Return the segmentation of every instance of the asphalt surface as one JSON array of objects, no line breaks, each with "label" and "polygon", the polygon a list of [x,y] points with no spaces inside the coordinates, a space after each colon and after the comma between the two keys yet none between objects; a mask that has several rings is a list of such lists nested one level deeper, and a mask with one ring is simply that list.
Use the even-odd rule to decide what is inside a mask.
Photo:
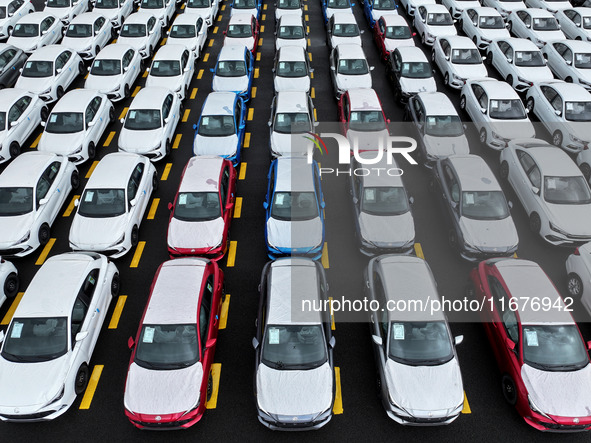
[{"label": "asphalt surface", "polygon": [[[243,199],[241,215],[232,222],[230,239],[237,242],[235,265],[228,268],[225,257],[220,262],[225,271],[227,293],[231,294],[227,327],[219,333],[215,362],[222,364],[216,408],[208,410],[202,420],[187,431],[156,433],[139,431],[128,422],[123,411],[123,392],[129,358],[126,339],[135,334],[145,305],[155,270],[167,258],[166,235],[169,213],[166,206],[174,197],[183,167],[192,155],[193,124],[197,121],[205,97],[211,90],[212,69],[222,44],[223,34],[230,12],[231,1],[223,0],[219,20],[213,24],[201,59],[197,64],[191,89],[198,88],[196,96],[185,100],[184,108],[190,111],[187,121],[179,124],[180,143],[170,156],[156,165],[161,179],[167,163],[173,164],[169,174],[152,197],[161,199],[153,220],[144,220],[140,228],[140,240],[146,243],[137,268],[130,267],[135,250],[115,262],[121,274],[121,291],[127,298],[117,329],[107,329],[115,304],[111,306],[89,367],[105,365],[89,410],[80,410],[80,397],[66,414],[48,423],[0,424],[2,441],[162,441],[227,440],[260,441],[264,439],[301,440],[375,440],[410,439],[422,441],[582,441],[589,436],[585,434],[554,435],[541,433],[529,427],[503,399],[499,373],[482,326],[476,323],[451,322],[454,335],[465,335],[458,351],[469,410],[449,426],[428,428],[401,427],[388,419],[376,395],[375,378],[376,371],[367,324],[341,321],[336,314],[336,336],[335,363],[340,368],[343,411],[321,430],[307,433],[273,433],[257,422],[253,391],[254,353],[251,345],[258,302],[257,288],[262,269],[267,260],[264,238],[264,211],[262,205],[266,190],[266,177],[270,161],[267,120],[273,95],[272,76],[274,25],[273,1],[264,1],[262,41],[255,65],[260,73],[252,84],[258,90],[247,106],[254,108],[253,120],[247,121],[246,131],[251,134],[250,146],[242,152],[247,174],[237,184],[237,195]],[[448,245],[446,227],[434,197],[426,192],[429,173],[425,168],[401,163],[408,192],[414,197],[413,213],[416,227],[416,237],[434,273],[440,294],[451,299],[461,298],[471,265],[461,261]],[[329,266],[326,271],[332,297],[361,298],[363,293],[363,269],[367,261],[357,250],[345,176],[326,176],[322,182],[326,203],[326,236]],[[337,111],[329,75],[329,57],[319,0],[305,1],[312,56],[314,99],[320,121],[336,121]],[[520,238],[519,257],[538,261],[565,296],[565,259],[572,250],[550,247],[529,231],[526,214],[511,189],[503,184],[507,198],[514,203],[512,213]],[[395,101],[359,1],[353,8],[363,35],[363,46],[370,65],[376,66],[372,73],[374,87],[382,101],[386,116],[393,121],[402,121],[403,107]],[[64,207],[53,226],[51,236],[56,239],[49,256],[69,251],[67,239],[72,216],[62,217]],[[14,260],[21,276],[21,290],[25,290],[39,266],[35,264],[41,253],[40,249],[28,257]],[[99,146],[97,160],[116,149],[120,125],[118,121],[107,129]],[[498,176],[498,154],[473,142],[470,152],[483,156]],[[446,92],[459,110],[459,93],[443,87],[441,76],[437,73],[439,90]],[[337,166],[335,149],[320,159],[323,167]],[[584,338],[591,340],[591,329],[587,323],[580,323]],[[130,103],[129,99],[116,104],[117,116]],[[103,146],[111,130],[117,132],[108,147]],[[81,177],[85,177],[90,167],[90,162],[80,167]],[[0,311],[2,319],[11,304],[9,300]],[[37,131],[25,146],[29,146],[39,136]],[[143,86],[146,78],[139,78],[135,86]],[[72,87],[82,87],[84,81],[80,78]]]}]

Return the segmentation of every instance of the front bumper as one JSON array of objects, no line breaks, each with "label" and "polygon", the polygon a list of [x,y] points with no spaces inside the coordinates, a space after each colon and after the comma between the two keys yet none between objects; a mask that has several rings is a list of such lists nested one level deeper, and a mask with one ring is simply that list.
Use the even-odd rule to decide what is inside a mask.
[{"label": "front bumper", "polygon": [[305,248],[285,248],[273,247],[267,243],[268,257],[273,260],[280,257],[291,256],[308,257],[317,260],[321,258],[322,254],[323,246],[323,241],[321,244],[315,247],[311,248],[303,247]]},{"label": "front bumper", "polygon": [[165,414],[157,416],[153,415],[134,414],[126,409],[125,413],[130,422],[136,427],[143,430],[159,430],[161,431],[187,429],[200,421],[203,416],[205,408],[198,407],[194,410],[184,415],[180,414]]},{"label": "front bumper", "polygon": [[258,409],[258,418],[259,422],[271,430],[290,431],[301,431],[316,430],[321,428],[329,422],[332,418],[332,407],[325,412],[312,419],[307,416],[279,416],[277,419]]}]

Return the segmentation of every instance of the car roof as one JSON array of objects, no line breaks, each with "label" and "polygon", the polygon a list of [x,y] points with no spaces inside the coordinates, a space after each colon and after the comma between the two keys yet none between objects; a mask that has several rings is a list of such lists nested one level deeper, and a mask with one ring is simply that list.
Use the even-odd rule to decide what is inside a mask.
[{"label": "car roof", "polygon": [[243,12],[238,12],[240,13],[235,13],[231,16],[228,24],[234,24],[232,25],[239,24],[250,24],[253,17],[254,17],[251,13]]},{"label": "car roof", "polygon": [[512,11],[516,14],[518,12],[522,11],[526,12],[531,16],[534,18],[547,18],[551,17],[554,18],[554,15],[550,12],[544,9],[538,8],[522,8]]},{"label": "car roof", "polygon": [[474,10],[478,15],[479,16],[484,16],[482,15],[489,16],[495,16],[502,17],[501,15],[495,8],[491,7],[474,7],[470,8],[467,8],[470,10]]},{"label": "car roof", "polygon": [[284,192],[294,191],[303,192],[315,192],[313,170],[314,164],[308,164],[306,157],[282,157],[275,160],[277,169],[275,179],[275,191]]},{"label": "car roof", "polygon": [[403,62],[428,62],[427,57],[421,48],[414,46],[400,46],[395,49],[396,52],[397,50],[402,58]]},{"label": "car roof", "polygon": [[153,13],[145,10],[140,10],[137,12],[135,12],[129,15],[127,19],[126,18],[123,24],[123,25],[136,23],[145,24],[151,17],[155,17]]},{"label": "car roof", "polygon": [[270,267],[270,280],[268,289],[267,313],[267,325],[279,325],[300,323],[309,324],[322,324],[321,311],[303,313],[300,309],[294,310],[293,315],[299,314],[306,317],[304,321],[292,321],[292,306],[301,300],[320,301],[318,272],[316,266],[312,260],[303,258],[286,258],[273,261]]},{"label": "car roof", "polygon": [[[563,44],[567,46],[572,49],[574,53],[581,52],[591,52],[591,44],[589,41],[575,40],[559,40],[557,41],[552,41],[551,44],[559,43]],[[590,10],[590,16],[591,14],[591,7]]]},{"label": "car roof", "polygon": [[444,5],[440,4],[418,4],[417,8],[421,7],[425,7],[426,11],[429,13],[439,13],[448,12],[448,10]]},{"label": "car roof", "polygon": [[487,164],[480,156],[470,154],[466,155],[453,155],[446,158],[452,165],[459,179],[461,189],[464,191],[501,191],[501,187]]},{"label": "car roof", "polygon": [[350,101],[350,106],[351,110],[382,110],[381,104],[379,99],[375,90],[371,88],[355,88],[353,89],[349,89],[348,93]]},{"label": "car roof", "polygon": [[421,92],[416,95],[424,105],[427,115],[457,115],[457,111],[447,95],[441,92]]},{"label": "car roof", "polygon": [[395,14],[389,13],[391,14],[386,14],[380,17],[384,19],[384,21],[386,26],[391,26],[404,25],[408,26],[408,22],[401,16],[397,14]]},{"label": "car roof", "polygon": [[175,19],[173,23],[173,27],[175,25],[190,24],[194,25],[196,24],[198,19],[201,17],[200,14],[192,12],[184,12],[186,13],[179,14]]},{"label": "car roof", "polygon": [[94,23],[94,21],[100,17],[106,18],[102,13],[95,11],[91,11],[89,12],[85,12],[75,17],[71,20],[69,24],[90,24]]},{"label": "car roof", "polygon": [[24,24],[26,23],[31,24],[39,24],[43,20],[48,17],[53,17],[58,20],[54,15],[44,11],[36,11],[25,15],[18,20],[17,23]]},{"label": "car roof", "polygon": [[287,45],[283,46],[279,49],[279,60],[284,61],[306,61],[305,50],[300,46]]},{"label": "car roof", "polygon": [[[384,154],[379,162],[371,165],[372,169],[376,171],[381,168],[380,174],[374,172],[360,177],[363,182],[363,187],[386,187],[390,186],[395,187],[403,187],[402,176],[389,175],[386,170],[398,168],[394,155],[390,153],[390,164],[388,164],[388,153],[384,152]],[[362,151],[357,154],[363,158],[373,159],[376,158],[376,151]]]},{"label": "car roof", "polygon": [[68,111],[72,112],[77,111],[84,112],[90,101],[99,95],[98,91],[90,89],[75,89],[68,92],[58,101],[52,110],[52,112],[59,112]]},{"label": "car roof", "polygon": [[4,88],[0,90],[0,111],[7,111],[11,107],[14,102],[26,94],[31,96],[35,96],[35,94],[31,93],[24,89],[18,88]]},{"label": "car roof", "polygon": [[179,44],[167,44],[160,47],[151,61],[166,60],[180,60],[184,52],[188,50],[186,46]]},{"label": "car roof", "polygon": [[129,107],[130,110],[135,109],[160,109],[164,100],[168,94],[173,94],[168,88],[162,87],[151,86],[142,88],[134,98]]},{"label": "car roof", "polygon": [[559,324],[576,324],[566,308],[558,292],[551,281],[539,265],[531,261],[519,259],[505,259],[494,263],[510,293],[512,297],[519,301],[529,299],[533,295],[542,299],[551,301],[552,308],[547,310],[541,309],[534,310],[531,303],[517,303],[518,312],[522,325],[546,324],[550,323]]},{"label": "car roof", "polygon": [[541,171],[542,175],[547,176],[582,176],[581,172],[573,160],[568,155],[565,151],[557,147],[549,145],[551,146],[538,146],[529,148],[525,151],[531,155]]},{"label": "car roof", "polygon": [[189,159],[180,184],[179,192],[218,192],[220,173],[224,159],[218,156],[194,156]]},{"label": "car roof", "polygon": [[334,12],[333,17],[334,23],[337,23],[342,24],[340,23],[349,24],[357,24],[356,20],[351,10],[345,10],[347,11],[339,12]]},{"label": "car roof", "polygon": [[201,288],[208,261],[201,258],[178,258],[163,263],[158,273],[143,320],[143,324],[185,324],[189,323],[196,324],[199,310],[199,300],[201,292]]},{"label": "car roof", "polygon": [[308,96],[306,92],[302,91],[279,91],[276,96],[275,108],[276,112],[309,112],[308,103]]},{"label": "car roof", "polygon": [[51,162],[56,161],[61,161],[62,157],[50,152],[37,151],[23,153],[11,161],[0,175],[0,187],[20,186],[25,187],[35,187],[40,176]]},{"label": "car roof", "polygon": [[104,47],[99,53],[96,59],[121,59],[126,52],[130,49],[136,51],[132,46],[124,43],[116,43],[114,44],[110,44]]},{"label": "car roof", "polygon": [[546,85],[551,87],[558,91],[565,101],[591,101],[591,94],[582,86],[576,83],[570,83],[560,80],[549,81],[539,82],[538,85],[542,86]]},{"label": "car roof", "polygon": [[133,170],[139,162],[143,162],[144,157],[137,154],[121,152],[114,152],[107,155],[100,160],[88,181],[85,189],[101,189],[105,188],[120,189],[125,189],[128,184],[130,176]]},{"label": "car roof", "polygon": [[348,43],[342,43],[344,44],[339,44],[336,48],[339,54],[339,58],[343,59],[357,59],[361,58],[366,59],[363,49],[360,44]]},{"label": "car roof", "polygon": [[62,45],[54,44],[56,45],[50,45],[44,46],[35,50],[29,57],[28,61],[35,60],[53,60],[58,57],[61,53],[65,51],[69,51],[75,53],[72,49]]},{"label": "car roof", "polygon": [[529,40],[524,38],[509,37],[507,38],[502,38],[498,40],[507,42],[515,51],[540,51],[536,44]]},{"label": "car roof", "polygon": [[470,38],[465,36],[449,35],[445,35],[437,38],[438,41],[443,39],[447,40],[451,47],[455,49],[460,48],[470,49],[477,48],[474,42]]},{"label": "car roof", "polygon": [[231,60],[229,61],[238,60],[243,60],[245,57],[245,52],[247,49],[245,45],[237,44],[230,44],[222,47],[219,54],[218,60],[221,61]]},{"label": "car roof", "polygon": [[280,17],[280,18],[278,22],[278,26],[282,25],[283,26],[303,26],[303,21],[301,16],[294,14],[285,14]]},{"label": "car roof", "polygon": [[484,78],[482,79],[468,80],[468,84],[476,84],[482,87],[486,93],[489,99],[518,99],[520,98],[517,92],[513,89],[511,85],[504,81],[500,81],[493,78]]},{"label": "car roof", "polygon": [[202,111],[201,116],[212,115],[234,115],[234,105],[237,98],[237,94],[233,92],[210,92],[206,98]]},{"label": "car roof", "polygon": [[50,257],[37,272],[27,289],[15,313],[15,317],[65,317],[71,315],[74,302],[89,271],[89,266],[96,260],[91,254],[85,253],[70,252]]}]

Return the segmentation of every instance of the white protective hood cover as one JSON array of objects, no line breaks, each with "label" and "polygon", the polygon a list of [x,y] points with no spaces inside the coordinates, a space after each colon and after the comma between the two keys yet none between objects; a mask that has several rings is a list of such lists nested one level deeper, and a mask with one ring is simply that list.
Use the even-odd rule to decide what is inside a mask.
[{"label": "white protective hood cover", "polygon": [[370,73],[367,74],[359,75],[349,75],[337,74],[336,78],[338,88],[342,90],[347,90],[357,88],[372,88],[372,79]]},{"label": "white protective hood cover", "polygon": [[389,134],[388,130],[384,129],[380,131],[370,131],[366,132],[351,130],[347,130],[347,138],[351,147],[357,146],[359,150],[377,150],[381,147],[386,150]]},{"label": "white protective hood cover", "polygon": [[591,204],[575,205],[559,205],[546,203],[550,220],[559,228],[573,235],[580,235],[591,236],[591,225],[588,220],[591,220]]},{"label": "white protective hood cover", "polygon": [[95,89],[102,93],[106,93],[110,92],[114,90],[122,84],[122,78],[123,74],[118,74],[116,75],[106,76],[102,76],[90,75],[88,76],[84,85],[85,89]]},{"label": "white protective hood cover", "polygon": [[[561,30],[547,31],[538,31],[534,30],[534,36],[535,36],[540,40],[541,40],[545,42],[550,42],[560,40],[565,40],[565,37],[566,38],[564,34]],[[535,17],[534,20],[535,22]]]},{"label": "white protective hood cover", "polygon": [[128,215],[124,214],[116,217],[97,218],[85,217],[76,213],[70,229],[69,237],[69,241],[81,248],[89,247],[87,248],[95,249],[112,245],[120,239],[127,227],[128,219]]},{"label": "white protective hood cover", "polygon": [[69,48],[79,52],[92,45],[94,41],[94,36],[84,38],[73,38],[63,37],[61,44]]},{"label": "white protective hood cover", "polygon": [[25,51],[29,50],[41,42],[41,36],[31,37],[16,37],[10,36],[7,42],[9,44],[21,49]]},{"label": "white protective hood cover", "polygon": [[518,9],[525,9],[526,7],[524,3],[525,2],[515,1],[499,1],[498,3],[499,5],[503,10],[511,12]]},{"label": "white protective hood cover", "polygon": [[469,154],[469,146],[466,137],[463,135],[456,137],[436,137],[428,135],[424,135],[423,140],[427,153],[437,157],[445,157],[454,154]]},{"label": "white protective hood cover", "polygon": [[235,134],[223,137],[209,137],[196,134],[194,142],[194,153],[197,155],[208,155],[231,156],[237,153],[238,136]]},{"label": "white protective hood cover", "polygon": [[181,84],[182,84],[183,76],[179,76],[171,77],[172,76],[163,77],[153,76],[149,75],[146,82],[146,87],[162,87],[167,88],[172,91],[175,91],[180,88]]},{"label": "white protective hood cover", "polygon": [[560,372],[541,371],[524,363],[521,371],[521,375],[526,388],[534,404],[544,413],[556,416],[567,417],[586,417],[590,415],[591,407],[591,399],[588,394],[591,390],[591,364],[587,364],[584,368],[576,371]]},{"label": "white protective hood cover", "polygon": [[322,224],[320,216],[310,220],[296,221],[288,221],[278,220],[270,217],[267,222],[267,231],[268,243],[279,248],[314,248],[320,245],[322,241]]},{"label": "white protective hood cover", "polygon": [[249,80],[248,76],[232,77],[223,77],[214,75],[212,85],[212,90],[216,92],[244,92],[248,87]]},{"label": "white protective hood cover", "polygon": [[504,138],[510,139],[511,140],[521,138],[535,138],[535,129],[529,118],[519,120],[492,120],[490,124],[490,130],[495,132]]},{"label": "white protective hood cover", "polygon": [[395,49],[399,47],[410,46],[415,46],[414,41],[412,38],[408,39],[392,39],[386,38],[385,40],[384,38],[384,43],[386,50],[386,51],[391,52],[395,50]]},{"label": "white protective hood cover", "polygon": [[333,373],[328,361],[317,368],[306,370],[279,370],[270,368],[264,364],[258,365],[257,380],[257,399],[259,407],[267,413],[277,415],[306,415],[324,412],[331,407],[333,398]]},{"label": "white protective hood cover", "polygon": [[554,77],[551,71],[547,66],[533,67],[523,67],[515,66],[516,71],[517,69],[518,76],[532,82],[553,80]]},{"label": "white protective hood cover", "polygon": [[218,246],[222,241],[225,223],[222,217],[217,218],[209,221],[183,221],[173,217],[170,221],[168,229],[168,245],[174,248],[193,248],[195,249]]},{"label": "white protective hood cover", "polygon": [[271,144],[273,151],[280,155],[306,154],[309,149],[313,148],[313,141],[307,139],[305,135],[296,135],[273,132],[271,134]]},{"label": "white protective hood cover", "polygon": [[83,143],[85,134],[84,131],[75,133],[63,134],[59,133],[49,133],[44,131],[38,145],[38,150],[41,151],[51,152],[62,155],[67,155],[78,149]]},{"label": "white protective hood cover", "polygon": [[405,244],[414,239],[415,235],[414,223],[412,215],[410,211],[400,215],[386,216],[378,216],[369,214],[361,211],[358,218],[361,236],[364,240],[381,245],[384,243]]},{"label": "white protective hood cover", "polygon": [[[457,35],[457,31],[454,25],[452,24],[453,25],[443,26],[431,26],[427,25],[426,28],[426,32],[436,37],[441,36],[452,36]],[[421,4],[423,4],[422,1]]]},{"label": "white protective hood cover", "polygon": [[200,361],[189,367],[175,370],[152,370],[141,367],[135,363],[130,364],[124,398],[125,407],[129,410],[136,413],[154,415],[173,414],[188,411],[194,407],[200,396],[200,388],[203,377],[203,368]]},{"label": "white protective hood cover", "polygon": [[512,217],[509,216],[501,220],[477,220],[464,217],[460,217],[459,223],[465,237],[465,241],[474,246],[481,248],[492,249],[502,252],[518,244],[518,235]]},{"label": "white protective hood cover", "polygon": [[[332,48],[336,48],[338,45],[343,44],[356,44],[360,46],[362,46],[362,42],[360,34],[359,36],[343,37],[331,36],[331,43]],[[304,49],[306,48],[305,43],[305,39],[304,42],[304,46],[303,44]]]},{"label": "white protective hood cover", "polygon": [[277,50],[285,46],[296,46],[304,48],[302,49],[307,49],[307,43],[305,38],[299,39],[290,39],[276,38],[275,45]]},{"label": "white protective hood cover", "polygon": [[591,141],[591,122],[568,122],[568,128],[573,135],[582,140],[587,142]]},{"label": "white protective hood cover", "polygon": [[120,133],[118,144],[119,148],[126,151],[140,154],[150,152],[159,144],[162,139],[164,128],[162,127],[152,130],[130,130],[123,128]]},{"label": "white protective hood cover", "polygon": [[437,92],[437,88],[435,80],[433,77],[422,79],[411,78],[405,77],[401,77],[400,82],[401,88],[403,92],[415,93],[424,92]]},{"label": "white protective hood cover", "polygon": [[116,43],[120,43],[129,45],[138,50],[142,47],[147,45],[148,43],[148,36],[134,37],[123,37],[119,36]]},{"label": "white protective hood cover", "polygon": [[308,92],[310,89],[310,76],[298,77],[294,78],[286,77],[275,76],[274,81],[274,85],[276,92],[287,91],[301,91]]},{"label": "white protective hood cover", "polygon": [[34,212],[16,216],[6,216],[0,217],[0,248],[8,248],[24,237],[26,233],[30,228],[34,218]]},{"label": "white protective hood cover", "polygon": [[488,76],[488,72],[486,66],[482,63],[478,64],[470,65],[452,64],[453,69],[459,77],[470,79],[473,78],[483,78]]},{"label": "white protective hood cover", "polygon": [[490,40],[498,39],[499,38],[510,38],[510,34],[508,30],[505,28],[501,29],[479,29],[481,35]]},{"label": "white protective hood cover", "polygon": [[27,90],[27,91],[36,93],[38,94],[44,91],[53,86],[55,79],[56,78],[52,76],[48,77],[37,78],[29,77],[24,77],[21,75],[18,79],[15,87]]},{"label": "white protective hood cover", "polygon": [[248,50],[252,51],[254,43],[254,37],[237,38],[233,37],[227,37],[225,38],[224,39],[224,45],[242,45],[247,46]]}]

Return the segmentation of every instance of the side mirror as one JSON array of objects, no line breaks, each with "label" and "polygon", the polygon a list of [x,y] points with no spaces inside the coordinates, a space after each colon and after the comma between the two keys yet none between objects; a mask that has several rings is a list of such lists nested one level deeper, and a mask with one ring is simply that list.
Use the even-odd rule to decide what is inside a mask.
[{"label": "side mirror", "polygon": [[210,72],[215,73],[215,68],[210,68]]},{"label": "side mirror", "polygon": [[197,124],[193,124],[192,128],[194,129],[192,130],[196,130],[197,128]]},{"label": "side mirror", "polygon": [[320,207],[324,209],[325,207],[325,203],[323,200],[320,204]]},{"label": "side mirror", "polygon": [[209,348],[207,349],[214,347],[217,341],[217,339],[216,338],[212,338],[206,341],[206,348]]},{"label": "side mirror", "polygon": [[127,345],[128,343],[128,347],[131,351],[135,345],[135,342],[133,338],[134,337],[129,337],[128,340]]},{"label": "side mirror", "polygon": [[263,206],[265,210],[268,209],[269,206],[267,202],[265,202],[267,201],[263,202]]},{"label": "side mirror", "polygon": [[127,66],[123,68],[123,71],[126,72],[129,70],[129,66]]},{"label": "side mirror", "polygon": [[91,121],[87,123],[87,127],[93,127],[95,125],[95,121]]},{"label": "side mirror", "polygon": [[77,207],[79,206],[80,202],[80,201],[77,197],[74,201],[74,206]]},{"label": "side mirror", "polygon": [[146,68],[146,72],[150,72],[150,68],[148,68],[150,67]]},{"label": "side mirror", "polygon": [[233,202],[229,202],[225,205],[225,209],[228,210],[234,207],[234,203]]},{"label": "side mirror", "polygon": [[48,31],[47,30],[43,30],[41,33],[41,35],[43,35],[47,34]]},{"label": "side mirror", "polygon": [[188,72],[192,69],[189,67],[185,67],[183,71],[184,72]]},{"label": "side mirror", "polygon": [[449,61],[450,57],[447,55],[444,56],[444,57],[446,61]]},{"label": "side mirror", "polygon": [[485,108],[480,108],[480,110],[482,114],[486,114],[487,113],[487,109]]},{"label": "side mirror", "polygon": [[561,116],[562,114],[563,113],[559,110],[556,110],[554,111],[557,116]]},{"label": "side mirror", "polygon": [[454,343],[456,346],[460,345],[463,341],[464,337],[465,336],[462,335],[454,337]]},{"label": "side mirror", "polygon": [[534,194],[539,195],[540,193],[540,189],[538,187],[532,186],[531,189]]},{"label": "side mirror", "polygon": [[[587,344],[587,349],[590,350],[591,350],[591,341],[588,341]],[[0,332],[0,343],[3,339],[3,330],[1,334]]]},{"label": "side mirror", "polygon": [[355,197],[354,196],[352,200],[354,204],[357,204],[359,200],[357,200],[359,199]]},{"label": "side mirror", "polygon": [[372,338],[373,342],[379,346],[381,346],[383,345],[383,341],[381,337],[377,335],[372,335]]},{"label": "side mirror", "polygon": [[330,348],[334,348],[336,343],[336,340],[334,336],[332,336],[331,339],[330,338],[328,345],[329,343]]},{"label": "side mirror", "polygon": [[167,206],[169,211],[172,211],[173,207],[173,205],[170,201]]},{"label": "side mirror", "polygon": [[259,342],[254,336],[252,340],[252,345],[255,350],[259,347]]},{"label": "side mirror", "polygon": [[360,30],[360,34],[364,34],[365,30]]},{"label": "side mirror", "polygon": [[320,122],[316,121],[314,123],[314,127],[315,127],[319,126]]},{"label": "side mirror", "polygon": [[526,28],[530,29],[531,28],[531,24],[525,24]]},{"label": "side mirror", "polygon": [[512,209],[513,208],[513,204],[512,201],[508,201],[508,205],[509,209]]},{"label": "side mirror", "polygon": [[505,340],[505,343],[508,349],[512,351],[514,350],[516,345],[515,344],[511,339],[507,337]]},{"label": "side mirror", "polygon": [[125,118],[121,118],[120,121],[122,124],[125,122]]},{"label": "side mirror", "polygon": [[413,205],[414,203],[414,197],[410,196],[408,202],[409,200],[410,205]]},{"label": "side mirror", "polygon": [[309,71],[311,73],[315,72],[314,71],[314,68],[310,68]]},{"label": "side mirror", "polygon": [[56,74],[58,74],[62,72],[62,68],[59,68],[55,70]]},{"label": "side mirror", "polygon": [[[571,64],[572,66],[572,62],[573,61],[569,60],[564,61],[566,62],[566,64],[570,66]],[[547,59],[547,55],[545,58]]]},{"label": "side mirror", "polygon": [[136,205],[137,201],[135,198],[133,199],[129,202],[129,204],[132,208],[133,207]]},{"label": "side mirror", "polygon": [[90,73],[92,67],[90,65],[89,67],[88,65],[87,69]]},{"label": "side mirror", "polygon": [[46,198],[42,198],[41,200],[40,198],[39,205],[41,206],[45,205],[48,201],[48,199]]},{"label": "side mirror", "polygon": [[223,35],[226,36],[227,35],[227,31],[223,31]]},{"label": "side mirror", "polygon": [[17,120],[18,121],[14,121],[10,123],[11,128],[12,127],[16,126],[21,122]]},{"label": "side mirror", "polygon": [[334,71],[336,70],[335,66],[331,66],[331,70]]},{"label": "side mirror", "polygon": [[167,31],[166,34],[168,36],[170,36],[170,31]]},{"label": "side mirror", "polygon": [[164,123],[166,124],[170,121],[170,117],[166,117],[165,119],[164,117]]},{"label": "side mirror", "polygon": [[371,71],[373,71],[375,68],[375,66],[370,66],[369,69]]},{"label": "side mirror", "polygon": [[272,125],[272,121],[269,120],[267,124],[268,124],[269,127],[273,126]]},{"label": "side mirror", "polygon": [[513,63],[513,61],[512,57],[506,57],[506,58],[508,62],[509,63]]},{"label": "side mirror", "polygon": [[75,341],[78,342],[83,340],[89,335],[89,331],[85,331],[77,333],[75,337]]}]

